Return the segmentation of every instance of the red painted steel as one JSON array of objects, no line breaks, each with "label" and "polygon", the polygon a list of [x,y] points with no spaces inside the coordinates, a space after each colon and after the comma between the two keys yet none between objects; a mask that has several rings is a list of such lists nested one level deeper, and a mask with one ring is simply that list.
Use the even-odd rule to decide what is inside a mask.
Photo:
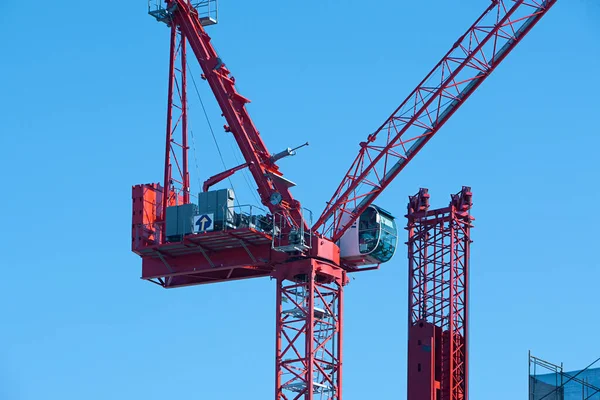
[{"label": "red painted steel", "polygon": [[[187,122],[187,92],[186,71],[187,67],[186,56],[186,38],[178,32],[177,26],[171,26],[169,77],[166,136],[164,178],[163,187],[162,216],[166,216],[166,206],[177,204],[181,198],[182,204],[188,204],[190,200],[190,185],[188,165]],[[176,136],[179,130],[179,138]]]},{"label": "red painted steel", "polygon": [[468,284],[470,244],[470,230],[474,219],[470,214],[473,198],[469,187],[463,187],[462,191],[452,197],[449,207],[429,211],[429,196],[426,189],[421,189],[417,195],[411,197],[408,208],[409,292],[409,302],[408,323],[409,327],[408,354],[408,400],[468,400]]},{"label": "red painted steel", "polygon": [[[276,400],[321,399],[340,400],[342,396],[342,331],[343,287],[347,282],[346,271],[368,270],[372,268],[353,269],[343,263],[336,241],[352,223],[374,200],[551,7],[556,1],[493,0],[485,12],[384,124],[363,143],[359,154],[313,229],[309,247],[290,253],[276,251],[270,235],[249,227],[187,235],[179,242],[167,243],[164,238],[166,206],[190,202],[187,150],[186,42],[190,46],[227,122],[225,130],[232,133],[256,182],[261,200],[273,215],[283,214],[287,223],[279,232],[287,232],[296,226],[305,226],[300,203],[291,196],[289,186],[262,140],[246,109],[249,100],[237,92],[234,78],[214,48],[195,10],[188,0],[166,0],[166,8],[160,19],[170,25],[171,37],[164,184],[141,185],[133,188],[132,248],[142,259],[142,278],[168,288],[268,276],[277,278]],[[411,272],[409,365],[409,400],[467,400],[467,279],[470,218],[466,193],[461,193],[448,209],[429,211],[425,196],[409,214],[409,244]],[[206,186],[235,172],[240,166],[209,179]],[[277,192],[283,197],[279,204],[271,204],[271,195]],[[429,353],[423,353],[423,346],[428,346]]]},{"label": "red painted steel", "polygon": [[[134,222],[132,226],[132,250],[142,257],[142,279],[150,280],[166,288],[170,288],[268,276],[274,272],[276,265],[286,264],[289,254],[273,250],[272,245],[272,237],[264,232],[251,228],[229,229],[186,235],[182,241],[160,244],[159,238],[165,224],[155,215],[161,203],[161,192],[159,184],[135,186],[133,194]],[[326,239],[315,241],[305,256],[308,259],[328,260],[331,265],[340,266],[340,248]]]},{"label": "red painted steel", "polygon": [[236,172],[248,166],[249,164],[245,163],[229,169],[211,177],[205,181],[202,188],[203,192],[207,192],[210,187],[223,180],[231,176]]},{"label": "red painted steel", "polygon": [[[298,227],[303,222],[300,203],[293,198],[285,181],[278,178],[283,176],[278,167],[273,160],[246,109],[246,104],[251,101],[238,93],[235,87],[235,79],[217,53],[211,43],[211,39],[204,29],[199,18],[198,13],[186,0],[166,0],[167,6],[171,11],[172,25],[177,26],[188,41],[203,71],[203,76],[209,84],[228,124],[224,128],[232,133],[257,184],[262,203],[269,208],[272,213],[280,212],[289,216],[289,223]],[[275,191],[282,195],[283,201],[277,205],[271,204],[270,197]]]},{"label": "red painted steel", "polygon": [[[557,0],[537,1],[493,0],[484,12],[464,35],[455,42],[451,49],[408,97],[376,131],[368,136],[366,141],[361,143],[359,153],[313,228],[331,236],[334,241],[338,240],[360,215],[378,196],[460,107],[533,27],[555,4]],[[351,218],[344,217],[351,214]]]},{"label": "red painted steel", "polygon": [[147,184],[137,185],[132,187],[132,251],[140,255],[139,250],[158,242],[158,233],[154,228],[156,223],[161,220],[162,214],[162,210],[163,192],[162,187],[157,183],[152,184]]},{"label": "red painted steel", "polygon": [[287,261],[284,253],[274,252],[271,248],[271,238],[262,232],[249,228],[232,231],[216,231],[186,236],[182,242],[176,242],[163,245],[159,248],[148,246],[137,251],[142,257],[142,279],[153,280],[166,288],[172,288],[176,287],[269,276],[274,272],[273,264]]},{"label": "red painted steel", "polygon": [[304,260],[292,264],[288,264],[276,271],[277,285],[276,364],[275,398],[279,400],[305,399],[342,400],[342,335],[343,287],[347,282],[346,274],[341,268],[314,260]]}]

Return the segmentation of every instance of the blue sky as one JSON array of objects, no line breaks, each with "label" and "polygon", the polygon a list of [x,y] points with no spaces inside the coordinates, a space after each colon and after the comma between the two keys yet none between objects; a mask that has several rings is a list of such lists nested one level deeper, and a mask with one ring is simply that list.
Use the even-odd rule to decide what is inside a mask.
[{"label": "blue sky", "polygon": [[[114,3],[5,2],[0,18],[1,49],[0,92],[3,232],[1,242],[4,283],[0,295],[3,314],[0,338],[0,398],[9,400],[58,399],[204,399],[272,398],[274,377],[275,284],[267,279],[166,291],[140,280],[140,260],[130,251],[131,185],[161,180],[168,58],[168,29],[147,16],[145,0]],[[600,202],[597,117],[599,105],[600,7],[596,0],[562,0],[377,201],[403,220],[408,195],[428,186],[434,206],[444,206],[462,185],[473,186],[475,225],[471,265],[471,394],[474,399],[492,400],[527,396],[527,351],[575,370],[598,357],[597,283],[600,278],[597,229],[600,219],[594,207]],[[358,150],[358,143],[381,124],[488,4],[485,0],[378,1],[240,2],[220,0],[220,24],[210,29],[214,44],[236,78],[240,92],[251,99],[250,112],[271,152],[309,141],[311,146],[279,164],[288,177],[298,183],[293,194],[318,215]],[[355,275],[346,290],[344,399],[405,399],[407,263],[403,246],[394,259],[378,271]],[[220,171],[220,162],[196,98],[189,104],[199,169],[192,167],[194,183]],[[223,124],[207,86],[199,87],[214,127]],[[216,133],[228,166],[236,165],[231,139],[217,128]],[[252,193],[240,175],[233,180],[238,196],[251,203]]]}]

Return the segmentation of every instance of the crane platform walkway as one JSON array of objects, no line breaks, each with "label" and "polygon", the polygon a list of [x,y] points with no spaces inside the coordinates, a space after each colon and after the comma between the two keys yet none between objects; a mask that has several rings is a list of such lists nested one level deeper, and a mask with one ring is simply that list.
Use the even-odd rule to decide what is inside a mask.
[{"label": "crane platform walkway", "polygon": [[222,230],[185,235],[182,241],[178,242],[171,242],[159,245],[137,249],[136,253],[143,257],[149,256],[154,257],[166,256],[175,257],[189,254],[208,253],[206,254],[237,248],[245,248],[250,249],[257,246],[271,245],[272,241],[272,237],[264,232],[251,228],[241,228],[237,229]]},{"label": "crane platform walkway", "polygon": [[181,241],[137,248],[135,252],[142,257],[142,279],[148,280],[167,288],[252,278],[256,277],[267,276],[272,272],[272,268],[269,264],[271,260],[272,238],[269,234],[252,228],[229,229],[186,235]]}]

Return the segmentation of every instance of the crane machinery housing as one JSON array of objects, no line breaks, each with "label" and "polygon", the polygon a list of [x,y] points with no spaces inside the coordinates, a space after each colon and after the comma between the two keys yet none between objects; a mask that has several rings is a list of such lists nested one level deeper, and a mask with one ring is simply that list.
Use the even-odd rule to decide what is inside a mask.
[{"label": "crane machinery housing", "polygon": [[[142,258],[142,278],[165,288],[171,288],[269,276],[276,280],[276,350],[275,399],[342,399],[343,292],[350,273],[375,269],[392,258],[398,243],[397,222],[391,213],[374,204],[377,198],[548,11],[557,0],[488,0],[485,10],[391,115],[359,145],[359,152],[317,220],[291,194],[294,183],[285,177],[276,161],[294,153],[294,148],[271,155],[247,111],[248,98],[237,91],[234,77],[216,51],[205,28],[217,23],[216,0],[149,0],[149,14],[168,27],[170,34],[170,52],[163,182],[133,186],[132,250]],[[409,400],[468,400],[467,288],[471,190],[465,186],[445,209],[429,210],[427,190],[423,189],[410,200],[408,213],[409,249]],[[234,137],[245,162],[207,179],[196,201],[192,201],[188,162],[188,48],[202,69],[201,78],[209,84],[225,119],[224,130]],[[244,168],[253,176],[262,205],[235,206],[235,193],[229,187],[211,191],[211,187]]]}]

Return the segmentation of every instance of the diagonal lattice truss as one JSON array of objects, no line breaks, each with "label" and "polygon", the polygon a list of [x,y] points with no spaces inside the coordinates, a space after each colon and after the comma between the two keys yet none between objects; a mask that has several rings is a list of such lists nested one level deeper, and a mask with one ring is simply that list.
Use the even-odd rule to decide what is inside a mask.
[{"label": "diagonal lattice truss", "polygon": [[276,398],[282,400],[307,399],[337,400],[341,394],[341,333],[341,305],[342,287],[334,283],[328,284],[316,283],[313,275],[304,282],[294,282],[278,279],[278,309],[276,365],[277,363]]},{"label": "diagonal lattice truss", "polygon": [[493,0],[486,10],[468,30],[454,44],[451,49],[417,87],[376,131],[369,135],[366,141],[361,143],[359,153],[313,228],[337,241],[345,231],[438,131],[522,39],[556,2],[556,0],[536,1]]},{"label": "diagonal lattice truss", "polygon": [[189,203],[190,185],[188,166],[187,120],[187,103],[186,40],[173,25],[171,28],[169,76],[167,118],[165,163],[164,180],[163,205],[163,215],[166,215],[166,209],[167,205],[176,203],[176,199],[180,198],[184,204]]},{"label": "diagonal lattice truss", "polygon": [[[289,190],[289,182],[283,176],[268,150],[250,116],[246,107],[250,100],[239,93],[236,88],[234,78],[223,60],[219,57],[210,37],[203,28],[198,11],[186,0],[165,0],[166,6],[166,14],[165,19],[170,26],[178,28],[187,41],[203,72],[202,76],[208,83],[227,122],[224,129],[233,135],[255,181],[262,202],[273,213],[279,212],[288,217],[288,221],[291,226],[298,226],[306,224],[302,218],[300,203],[294,199]],[[275,192],[282,196],[281,202],[276,205],[270,202],[271,197]]]},{"label": "diagonal lattice truss", "polygon": [[467,399],[468,358],[467,354],[468,270],[470,241],[470,230],[473,218],[469,214],[471,194],[469,188],[463,188],[462,192],[454,196],[449,207],[435,210],[424,210],[408,214],[409,248],[409,324],[414,325],[421,322],[428,322],[440,328],[441,332],[441,398],[445,400],[460,400]]}]

